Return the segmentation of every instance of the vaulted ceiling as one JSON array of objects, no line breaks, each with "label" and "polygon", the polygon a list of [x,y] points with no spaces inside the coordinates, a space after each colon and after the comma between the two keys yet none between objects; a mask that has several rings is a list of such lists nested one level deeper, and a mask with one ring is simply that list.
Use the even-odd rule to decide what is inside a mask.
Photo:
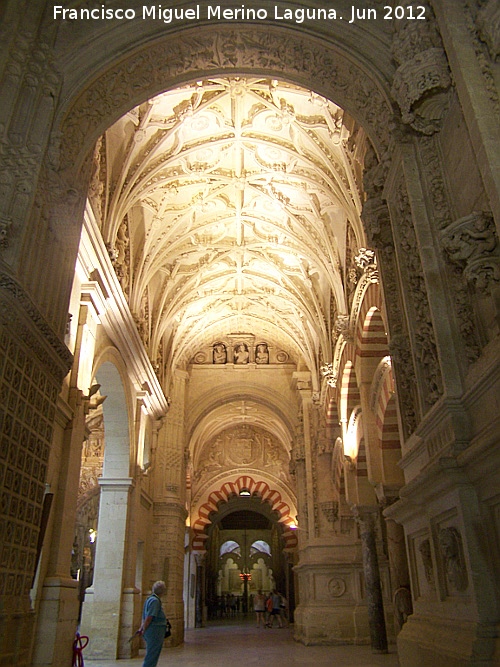
[{"label": "vaulted ceiling", "polygon": [[234,78],[201,80],[163,94],[130,111],[105,133],[97,157],[106,183],[99,194],[102,233],[152,360],[163,344],[163,360],[171,368],[189,363],[196,351],[233,332],[250,332],[286,350],[295,361],[317,372],[319,359],[329,360],[334,316],[348,313],[346,293],[349,245],[363,246],[363,234],[360,218],[362,201],[361,172],[366,143],[364,132],[335,104],[314,93],[280,81],[260,78]]}]

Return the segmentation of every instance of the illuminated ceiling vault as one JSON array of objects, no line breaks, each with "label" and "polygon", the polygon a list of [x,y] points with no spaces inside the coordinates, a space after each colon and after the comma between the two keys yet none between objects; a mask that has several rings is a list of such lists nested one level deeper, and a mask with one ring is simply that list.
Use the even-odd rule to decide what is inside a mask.
[{"label": "illuminated ceiling vault", "polygon": [[98,195],[102,233],[152,361],[163,345],[162,361],[170,369],[188,364],[196,351],[233,332],[249,332],[287,351],[292,359],[317,374],[318,364],[331,356],[331,333],[335,316],[347,314],[346,283],[348,245],[363,246],[363,234],[360,220],[362,163],[367,142],[362,130],[335,104],[314,93],[282,82],[259,78],[205,79],[163,94],[130,111],[105,133],[96,159],[106,162],[105,186]]}]

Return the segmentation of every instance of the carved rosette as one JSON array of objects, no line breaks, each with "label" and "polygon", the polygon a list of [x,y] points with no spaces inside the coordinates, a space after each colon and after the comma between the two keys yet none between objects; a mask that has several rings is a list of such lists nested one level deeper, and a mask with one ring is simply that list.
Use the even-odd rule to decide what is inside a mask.
[{"label": "carved rosette", "polygon": [[[447,59],[435,24],[431,21],[396,21],[392,47],[394,57],[399,66],[395,74],[391,92],[401,111],[403,123],[424,134],[432,134],[439,130],[442,119],[448,108],[448,91],[451,85],[451,79]],[[425,1],[426,10],[430,16],[432,10]],[[410,5],[412,2],[404,1],[402,5]]]},{"label": "carved rosette", "polygon": [[461,268],[468,283],[479,293],[490,294],[500,281],[500,250],[493,217],[490,213],[480,212],[475,212],[457,220],[441,233],[441,243],[448,260],[453,264]]}]

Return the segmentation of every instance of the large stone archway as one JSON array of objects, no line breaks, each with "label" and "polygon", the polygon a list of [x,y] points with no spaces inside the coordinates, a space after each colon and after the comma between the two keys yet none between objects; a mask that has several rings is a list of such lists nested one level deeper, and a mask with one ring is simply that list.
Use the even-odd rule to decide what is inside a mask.
[{"label": "large stone archway", "polygon": [[283,538],[287,549],[294,549],[297,544],[295,529],[297,509],[290,498],[287,503],[283,496],[287,496],[285,489],[278,490],[263,479],[256,479],[249,475],[243,475],[233,479],[234,475],[224,481],[219,487],[216,481],[209,490],[205,491],[198,507],[194,508],[194,514],[191,524],[193,535],[192,542],[194,551],[203,551],[205,541],[207,537],[206,528],[211,522],[210,514],[218,512],[218,505],[238,496],[242,490],[246,490],[254,497],[260,498],[263,503],[268,503],[272,511],[277,513],[278,521],[284,528]]},{"label": "large stone archway", "polygon": [[[50,463],[50,479],[58,489],[49,530],[52,540],[41,571],[52,591],[63,591],[61,609],[74,587],[67,579],[66,540],[58,527],[74,506],[75,450],[83,436],[83,414],[87,387],[65,386],[62,401],[55,394],[72,362],[64,345],[69,296],[88,185],[91,147],[104,129],[140,101],[174,85],[207,75],[261,73],[305,85],[340,104],[364,127],[378,156],[366,160],[364,221],[367,241],[377,250],[386,303],[389,340],[398,398],[406,488],[388,514],[405,525],[416,597],[415,613],[399,637],[407,664],[471,663],[479,653],[492,662],[498,649],[498,608],[494,598],[498,541],[498,504],[494,482],[499,465],[494,454],[498,421],[485,406],[496,405],[498,369],[498,190],[495,150],[498,144],[498,99],[494,32],[485,18],[493,3],[432,1],[427,7],[431,20],[407,32],[407,24],[372,26],[263,26],[243,23],[226,26],[201,25],[195,32],[183,26],[142,26],[138,33],[129,25],[100,27],[95,40],[88,40],[87,27],[58,29],[42,2],[33,10],[9,0],[2,12],[7,28],[0,125],[5,138],[2,151],[1,268],[3,348],[6,360],[5,381],[9,391],[4,432],[10,453],[20,447],[20,455],[8,463],[35,488],[27,515],[11,508],[7,535],[18,539],[20,527],[28,531],[25,545],[9,544],[6,550],[7,573],[2,581],[9,636],[19,638],[18,664],[28,664],[33,624],[28,595],[44,488],[38,472]],[[34,389],[27,395],[14,393],[13,375],[35,385],[45,376],[37,391],[54,425],[54,435],[43,414],[32,418]],[[37,475],[22,466],[37,438]],[[314,402],[306,378],[300,380],[305,415]],[[461,643],[454,642],[457,600],[460,611]],[[54,634],[70,643],[67,618]],[[447,553],[442,544],[448,536],[455,536],[455,555]],[[460,578],[449,576],[459,559]],[[182,438],[178,436],[178,459],[182,460]]]}]

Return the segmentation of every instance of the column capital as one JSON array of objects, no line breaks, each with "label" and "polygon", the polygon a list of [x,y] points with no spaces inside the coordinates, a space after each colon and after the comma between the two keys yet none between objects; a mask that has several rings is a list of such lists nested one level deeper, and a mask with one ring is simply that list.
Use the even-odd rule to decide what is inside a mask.
[{"label": "column capital", "polygon": [[98,483],[101,488],[101,491],[106,491],[127,490],[135,486],[135,482],[133,478],[126,477],[122,478],[102,478],[98,478]]}]

